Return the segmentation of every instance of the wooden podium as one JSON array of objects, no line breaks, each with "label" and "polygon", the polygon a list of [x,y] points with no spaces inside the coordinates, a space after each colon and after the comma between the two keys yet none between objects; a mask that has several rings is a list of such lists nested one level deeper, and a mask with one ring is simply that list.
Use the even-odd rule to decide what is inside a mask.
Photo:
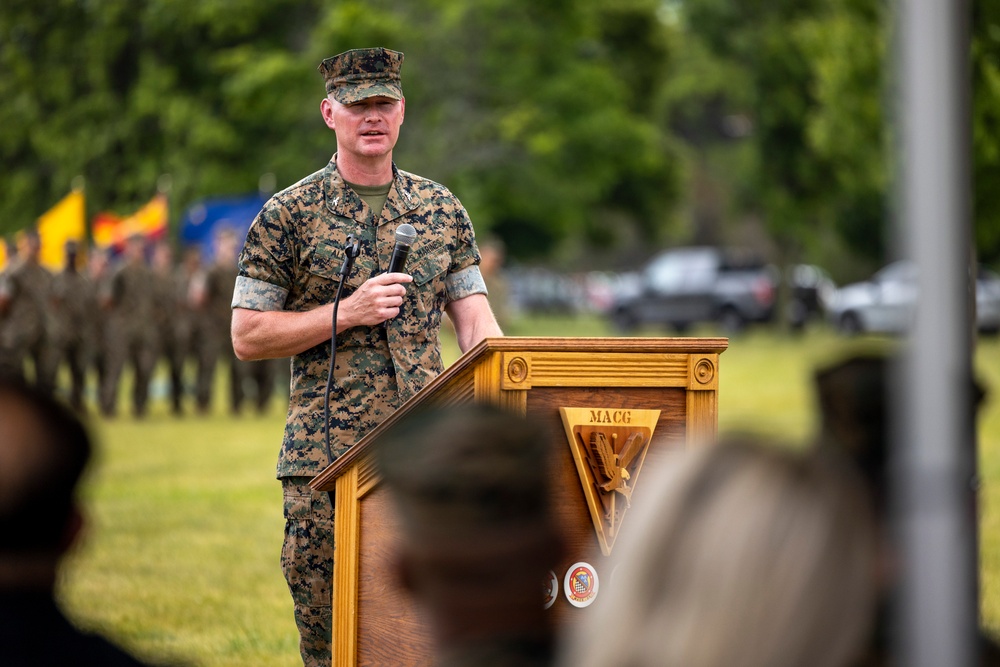
[{"label": "wooden podium", "polygon": [[[586,613],[575,591],[572,604],[563,586],[568,568],[582,561],[593,567],[601,586],[610,587],[611,572],[602,571],[620,530],[628,532],[627,504],[622,494],[642,484],[641,467],[677,448],[708,441],[716,435],[719,356],[729,345],[726,338],[505,338],[487,339],[478,344],[313,480],[312,488],[336,493],[335,539],[336,543],[333,583],[333,664],[338,667],[361,665],[428,665],[432,640],[412,601],[396,585],[391,567],[397,524],[390,498],[376,471],[372,443],[416,406],[447,406],[476,402],[496,405],[538,419],[546,429],[539,435],[550,442],[554,513],[570,551],[554,572],[558,594],[549,610],[560,623]],[[594,445],[599,439],[619,450],[626,439],[643,445],[628,464],[630,488],[607,494],[600,489],[600,470],[594,466]],[[545,582],[539,582],[540,605]],[[599,588],[593,603],[600,604]]]}]

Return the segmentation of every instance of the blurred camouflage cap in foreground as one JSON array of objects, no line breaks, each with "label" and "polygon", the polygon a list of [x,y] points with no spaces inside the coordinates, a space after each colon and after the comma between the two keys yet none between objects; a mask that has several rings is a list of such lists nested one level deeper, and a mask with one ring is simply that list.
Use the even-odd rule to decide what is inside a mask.
[{"label": "blurred camouflage cap in foreground", "polygon": [[384,478],[397,497],[403,528],[406,533],[440,540],[477,541],[492,536],[501,536],[506,540],[525,530],[532,534],[540,524],[549,532],[547,456],[544,435],[536,424],[495,408],[477,405],[425,411],[412,416],[386,436],[378,451],[379,462]]},{"label": "blurred camouflage cap in foreground", "polygon": [[350,104],[375,96],[383,96],[399,100],[403,98],[400,80],[400,70],[404,55],[400,52],[379,48],[353,49],[326,59],[318,67],[325,79],[327,93],[332,95],[334,99],[342,104]]}]

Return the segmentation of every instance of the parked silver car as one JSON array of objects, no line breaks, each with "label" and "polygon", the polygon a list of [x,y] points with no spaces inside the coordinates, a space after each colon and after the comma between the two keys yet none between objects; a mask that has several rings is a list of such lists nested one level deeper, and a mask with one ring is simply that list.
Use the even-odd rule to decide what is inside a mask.
[{"label": "parked silver car", "polygon": [[[840,332],[849,335],[869,332],[899,334],[906,333],[912,325],[918,294],[916,278],[916,268],[912,262],[903,260],[889,264],[879,271],[868,281],[846,285],[836,291],[828,309],[829,320]],[[976,281],[977,328],[980,333],[996,335],[1000,331],[1000,277],[995,272],[980,267]]]},{"label": "parked silver car", "polygon": [[774,315],[778,276],[776,269],[745,249],[706,247],[675,248],[664,251],[653,257],[643,268],[637,290],[629,293],[623,292],[607,312],[617,330],[628,333],[643,325],[668,325],[681,334],[700,323],[714,322],[726,333],[734,335],[750,323],[771,321]]}]

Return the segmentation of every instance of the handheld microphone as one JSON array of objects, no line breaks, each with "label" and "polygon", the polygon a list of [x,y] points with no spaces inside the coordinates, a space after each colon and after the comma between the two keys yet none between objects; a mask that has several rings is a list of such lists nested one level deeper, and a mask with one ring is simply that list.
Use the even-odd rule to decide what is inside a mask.
[{"label": "handheld microphone", "polygon": [[[390,273],[403,272],[404,268],[411,246],[417,235],[415,228],[411,225],[406,223],[402,223],[397,228],[395,234],[395,243],[387,272]],[[389,320],[384,320],[382,324],[383,330],[388,327]]]},{"label": "handheld microphone", "polygon": [[395,234],[395,245],[392,253],[388,270],[389,273],[403,272],[404,268],[411,246],[417,235],[415,228],[411,224],[403,223],[397,227]]}]

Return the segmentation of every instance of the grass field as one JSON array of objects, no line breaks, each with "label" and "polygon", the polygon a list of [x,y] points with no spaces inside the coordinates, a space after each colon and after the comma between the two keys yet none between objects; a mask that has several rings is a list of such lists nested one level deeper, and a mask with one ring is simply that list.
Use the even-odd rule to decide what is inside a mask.
[{"label": "grass field", "polygon": [[[87,481],[85,492],[89,524],[85,539],[64,570],[60,593],[72,617],[82,625],[105,633],[142,655],[208,666],[300,665],[291,605],[278,564],[283,523],[280,488],[273,474],[284,418],[284,406],[275,404],[268,414],[231,417],[223,410],[221,385],[216,413],[203,417],[171,418],[162,399],[153,402],[150,415],[141,422],[125,416],[113,421],[94,420],[92,425],[102,452]],[[821,330],[794,338],[763,331],[735,338],[721,358],[720,427],[724,430],[752,430],[799,442],[816,429],[811,379],[814,369],[866,344],[878,345],[879,341],[845,341]],[[1000,634],[1000,399],[1000,340],[981,342],[976,359],[977,375],[992,392],[980,416],[982,603],[984,623]],[[511,335],[612,336],[599,319],[531,319],[509,326]],[[453,340],[445,340],[445,357],[450,361],[458,356]]]}]

